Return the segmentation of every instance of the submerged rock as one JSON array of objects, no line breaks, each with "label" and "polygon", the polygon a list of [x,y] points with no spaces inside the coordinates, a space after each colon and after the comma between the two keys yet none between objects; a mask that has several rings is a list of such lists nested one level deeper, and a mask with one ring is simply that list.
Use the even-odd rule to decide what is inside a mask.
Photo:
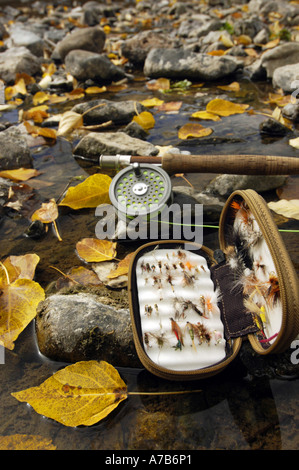
[{"label": "submerged rock", "polygon": [[112,304],[108,297],[85,293],[78,293],[69,295],[57,294],[51,296],[39,305],[36,321],[36,332],[38,344],[41,353],[50,359],[67,362],[75,362],[83,360],[104,360],[115,366],[128,367],[139,367],[140,363],[136,354],[130,320],[129,310]]},{"label": "submerged rock", "polygon": [[152,78],[164,77],[173,79],[208,80],[216,80],[232,74],[238,70],[240,63],[234,57],[224,56],[217,57],[206,54],[197,53],[182,49],[152,49],[145,60],[144,69],[144,74]]},{"label": "submerged rock", "polygon": [[0,170],[13,169],[21,168],[22,167],[27,168],[31,168],[33,164],[31,153],[26,140],[15,126],[12,126],[5,130],[0,133]]},{"label": "submerged rock", "polygon": [[109,100],[102,99],[98,100],[94,100],[76,105],[71,110],[80,114],[84,114],[84,124],[89,125],[98,124],[110,121],[117,125],[121,125],[130,123],[135,115],[145,110],[145,107],[139,103],[131,100],[115,102]]}]

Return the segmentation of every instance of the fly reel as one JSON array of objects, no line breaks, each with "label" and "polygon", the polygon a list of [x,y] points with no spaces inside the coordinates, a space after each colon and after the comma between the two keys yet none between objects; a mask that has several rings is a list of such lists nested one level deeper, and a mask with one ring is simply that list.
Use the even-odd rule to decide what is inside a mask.
[{"label": "fly reel", "polygon": [[154,215],[161,213],[166,206],[172,201],[172,190],[170,176],[162,168],[152,165],[135,163],[118,172],[111,182],[109,189],[109,196],[112,204],[118,213],[118,217],[123,220],[132,220],[137,216],[141,216],[148,220]]}]

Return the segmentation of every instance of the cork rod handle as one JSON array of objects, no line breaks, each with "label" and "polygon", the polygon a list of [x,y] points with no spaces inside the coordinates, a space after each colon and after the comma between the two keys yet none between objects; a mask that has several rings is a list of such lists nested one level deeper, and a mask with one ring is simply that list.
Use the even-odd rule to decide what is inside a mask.
[{"label": "cork rod handle", "polygon": [[282,175],[299,174],[299,158],[293,157],[255,155],[193,155],[169,154],[162,157],[162,167],[168,174],[183,173],[208,173],[231,174],[254,175]]}]

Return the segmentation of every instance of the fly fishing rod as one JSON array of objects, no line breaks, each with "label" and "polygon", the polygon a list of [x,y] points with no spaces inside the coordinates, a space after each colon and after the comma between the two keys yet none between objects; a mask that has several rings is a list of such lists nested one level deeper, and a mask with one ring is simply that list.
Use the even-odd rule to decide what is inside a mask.
[{"label": "fly fishing rod", "polygon": [[258,155],[220,155],[222,154],[209,155],[167,154],[161,157],[124,155],[117,155],[113,156],[101,155],[99,158],[98,165],[101,170],[119,170],[135,163],[159,165],[165,171],[170,175],[178,173],[208,173],[231,174],[254,175],[282,175],[299,174],[299,158],[293,157]]}]

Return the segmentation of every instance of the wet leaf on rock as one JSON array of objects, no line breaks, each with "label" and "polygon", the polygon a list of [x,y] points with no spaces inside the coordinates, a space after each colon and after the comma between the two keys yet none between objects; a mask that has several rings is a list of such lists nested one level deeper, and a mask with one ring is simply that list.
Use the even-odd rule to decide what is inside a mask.
[{"label": "wet leaf on rock", "polygon": [[98,422],[103,419],[115,409],[121,402],[127,398],[127,389],[126,385],[115,368],[105,361],[98,362],[93,360],[78,362],[58,371],[39,386],[26,389],[12,394],[18,401],[29,403],[37,413],[57,421],[64,425],[73,427],[82,425],[90,426]]},{"label": "wet leaf on rock", "polygon": [[61,118],[57,132],[57,136],[65,136],[72,132],[75,129],[81,126],[83,126],[83,116],[80,114],[73,111],[66,111],[61,117]]},{"label": "wet leaf on rock", "polygon": [[154,127],[155,125],[155,120],[153,116],[150,112],[144,111],[142,112],[136,116],[133,117],[133,121],[140,125],[143,129],[148,130]]}]

